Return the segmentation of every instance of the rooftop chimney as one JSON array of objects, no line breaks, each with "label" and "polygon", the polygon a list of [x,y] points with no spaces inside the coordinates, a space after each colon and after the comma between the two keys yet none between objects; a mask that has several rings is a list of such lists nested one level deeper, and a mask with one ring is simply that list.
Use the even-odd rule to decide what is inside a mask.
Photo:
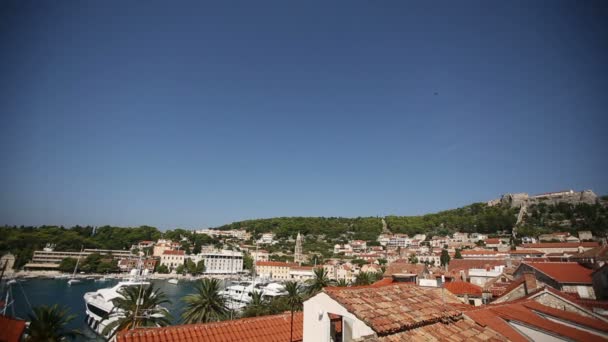
[{"label": "rooftop chimney", "polygon": [[531,292],[537,289],[537,282],[535,277],[533,273],[529,272],[525,272],[524,274],[523,272],[524,282],[524,289],[525,295],[527,295]]}]

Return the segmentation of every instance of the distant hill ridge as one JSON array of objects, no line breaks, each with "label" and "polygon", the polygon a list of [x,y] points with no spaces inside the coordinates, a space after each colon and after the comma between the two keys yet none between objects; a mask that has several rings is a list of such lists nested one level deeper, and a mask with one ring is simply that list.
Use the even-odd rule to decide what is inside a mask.
[{"label": "distant hill ridge", "polygon": [[355,218],[333,217],[283,217],[245,220],[215,227],[222,230],[235,229],[244,229],[254,233],[274,232],[278,238],[295,236],[299,231],[304,234],[323,235],[329,238],[345,237],[366,240],[374,240],[383,230],[383,218],[386,223],[386,228],[395,233],[405,233],[410,235],[421,233],[443,235],[457,231],[486,233],[493,234],[511,230],[516,224],[520,208],[525,202],[526,210],[525,217],[518,228],[519,236],[528,235],[534,236],[555,231],[569,231],[574,233],[578,230],[591,230],[594,234],[605,236],[608,225],[607,196],[598,197],[591,189],[577,192],[570,190],[531,196],[524,193],[503,195],[500,199],[484,203],[475,203],[459,208],[429,214],[413,216],[359,217]]}]

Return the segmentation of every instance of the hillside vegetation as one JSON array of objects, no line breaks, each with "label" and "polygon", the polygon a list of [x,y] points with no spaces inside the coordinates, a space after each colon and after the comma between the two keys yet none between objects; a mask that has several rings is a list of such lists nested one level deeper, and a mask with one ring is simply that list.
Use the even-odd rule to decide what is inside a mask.
[{"label": "hillside vegetation", "polygon": [[[483,203],[476,203],[466,207],[418,216],[389,216],[385,218],[389,229],[394,233],[406,233],[411,235],[417,233],[446,234],[456,231],[493,233],[503,230],[510,230],[515,224],[518,210],[514,209],[498,207],[489,207]],[[278,238],[293,236],[299,232],[303,234],[325,235],[327,239],[332,239],[347,236],[354,239],[375,240],[382,230],[381,217],[359,217],[355,218],[323,217],[282,217],[280,218],[249,220],[237,222],[217,227],[222,230],[235,229],[244,229],[256,235],[266,232],[274,232]]]}]

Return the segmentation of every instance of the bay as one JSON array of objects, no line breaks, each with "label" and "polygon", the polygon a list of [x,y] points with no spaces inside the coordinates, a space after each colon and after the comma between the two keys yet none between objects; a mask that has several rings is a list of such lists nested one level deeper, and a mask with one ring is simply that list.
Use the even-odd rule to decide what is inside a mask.
[{"label": "bay", "polygon": [[[92,280],[84,280],[80,283],[71,286],[67,286],[67,279],[29,279],[20,281],[10,286],[14,303],[7,311],[9,315],[25,319],[31,314],[31,307],[42,305],[52,305],[57,304],[68,309],[71,314],[77,316],[69,323],[69,328],[78,329],[86,335],[78,341],[105,341],[93,333],[85,323],[85,305],[83,297],[86,292],[92,292],[102,288],[108,288],[114,286],[119,280],[110,280],[103,282],[96,282]],[[194,292],[195,281],[188,281],[182,280],[176,285],[170,284],[165,280],[148,280],[153,285],[163,291],[171,303],[164,305],[172,315],[172,324],[180,324],[180,316],[186,306],[180,299],[185,296]]]}]

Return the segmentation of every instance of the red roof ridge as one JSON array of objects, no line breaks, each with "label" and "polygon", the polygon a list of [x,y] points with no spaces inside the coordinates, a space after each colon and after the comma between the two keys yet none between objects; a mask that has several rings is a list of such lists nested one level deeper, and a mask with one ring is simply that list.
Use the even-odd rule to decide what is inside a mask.
[{"label": "red roof ridge", "polygon": [[[268,340],[271,336],[276,340],[288,339],[290,331],[290,322],[291,314],[288,312],[282,314],[238,319],[218,322],[188,324],[164,327],[148,328],[141,328],[117,333],[117,342],[125,342],[136,341],[140,342],[151,341],[177,341],[210,340],[214,337],[222,340],[233,341]],[[301,341],[303,334],[303,312],[296,312],[294,315],[294,327],[293,332],[295,341]],[[263,325],[258,327],[259,323]]]}]

